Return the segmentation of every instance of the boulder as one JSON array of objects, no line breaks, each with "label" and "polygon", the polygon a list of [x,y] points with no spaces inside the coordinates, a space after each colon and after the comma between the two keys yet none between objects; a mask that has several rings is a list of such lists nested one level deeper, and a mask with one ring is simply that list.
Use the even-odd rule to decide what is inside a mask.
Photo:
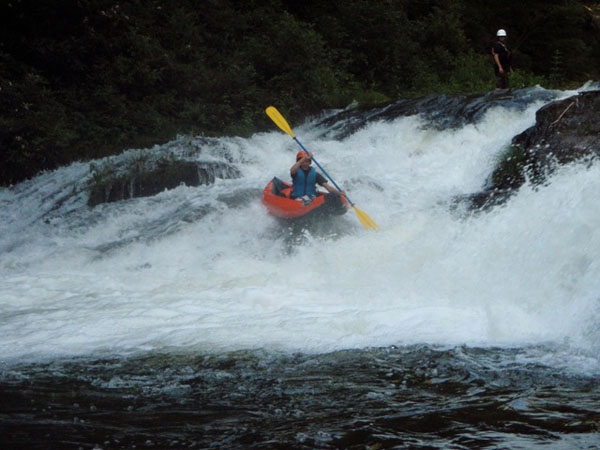
[{"label": "boulder", "polygon": [[139,166],[117,175],[97,175],[92,178],[89,188],[88,206],[92,207],[102,203],[113,202],[131,198],[153,196],[167,189],[172,189],[181,185],[196,186],[214,183],[215,178],[235,178],[240,176],[239,171],[230,165],[223,163],[202,163],[198,161],[174,160],[161,161],[158,165],[139,168]]},{"label": "boulder", "polygon": [[476,208],[486,207],[503,202],[518,188],[528,180],[534,184],[543,183],[557,166],[600,155],[600,91],[587,91],[566,99],[552,102],[536,112],[536,124],[513,138],[511,145],[492,175],[488,187],[483,191],[471,197],[472,206]]}]

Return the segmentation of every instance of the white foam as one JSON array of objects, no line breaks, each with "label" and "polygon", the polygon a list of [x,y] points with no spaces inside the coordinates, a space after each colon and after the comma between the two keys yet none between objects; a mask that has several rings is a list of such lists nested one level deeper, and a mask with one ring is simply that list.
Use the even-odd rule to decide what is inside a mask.
[{"label": "white foam", "polygon": [[[308,235],[304,243],[290,251],[278,224],[266,214],[259,200],[261,189],[273,175],[286,178],[296,150],[288,135],[278,132],[260,134],[248,139],[224,139],[243,177],[196,188],[182,187],[149,198],[99,206],[89,211],[82,198],[79,208],[46,222],[39,218],[49,207],[47,196],[85,178],[87,167],[77,164],[35,179],[19,190],[0,190],[2,228],[0,266],[0,359],[186,347],[207,351],[259,348],[321,352],[345,348],[422,343],[503,346],[569,342],[578,351],[599,349],[600,209],[596,194],[600,188],[600,166],[573,165],[562,169],[543,187],[524,186],[506,205],[480,215],[459,215],[447,206],[452,197],[480,190],[510,139],[534,123],[537,104],[521,112],[495,108],[480,122],[455,130],[438,131],[425,128],[420,117],[401,118],[391,123],[373,123],[343,141],[311,139],[311,127],[301,127],[307,138],[298,135],[357,205],[381,225],[378,233],[364,230],[351,212],[340,220],[350,232],[334,238]],[[221,196],[254,188],[257,196],[244,205],[226,205]],[[211,211],[192,222],[178,219],[183,213],[208,207]]]}]

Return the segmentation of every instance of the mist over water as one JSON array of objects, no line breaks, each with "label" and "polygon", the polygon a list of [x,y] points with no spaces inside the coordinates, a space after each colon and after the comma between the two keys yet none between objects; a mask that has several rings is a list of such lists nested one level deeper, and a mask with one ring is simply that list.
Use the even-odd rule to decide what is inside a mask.
[{"label": "mist over water", "polygon": [[[542,187],[525,186],[505,205],[480,214],[453,207],[453,198],[481,190],[512,137],[534,124],[539,101],[520,111],[499,107],[490,109],[482,120],[456,129],[435,130],[419,115],[371,123],[342,141],[330,137],[311,122],[293,128],[296,134],[359,207],[369,214],[382,229],[376,233],[362,229],[352,210],[323,234],[309,231],[291,248],[281,225],[267,215],[260,201],[260,191],[273,175],[286,180],[296,147],[286,134],[276,131],[247,138],[222,138],[204,147],[197,158],[218,161],[226,155],[243,174],[239,179],[220,180],[209,186],[179,188],[154,196],[87,208],[84,187],[90,176],[88,164],[77,163],[0,192],[1,211],[0,264],[0,357],[5,360],[93,354],[117,354],[174,348],[205,352],[247,349],[322,352],[375,346],[425,344],[488,346],[522,346],[553,343],[597,355],[599,347],[599,290],[600,210],[595,194],[600,186],[599,164],[575,164],[561,169]],[[598,360],[587,361],[582,370],[599,370]]]}]

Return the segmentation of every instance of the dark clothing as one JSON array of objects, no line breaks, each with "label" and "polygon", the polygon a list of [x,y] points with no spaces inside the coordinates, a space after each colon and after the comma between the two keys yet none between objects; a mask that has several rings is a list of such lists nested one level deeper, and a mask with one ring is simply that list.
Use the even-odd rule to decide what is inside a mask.
[{"label": "dark clothing", "polygon": [[496,87],[499,88],[504,89],[509,87],[509,79],[508,77],[511,70],[511,62],[512,56],[511,52],[505,44],[499,41],[497,41],[492,48],[492,57],[494,54],[498,55],[499,62],[503,69],[504,73],[500,73],[498,66],[494,60],[494,69],[496,77]]},{"label": "dark clothing", "polygon": [[[325,177],[321,174],[317,172],[316,173],[316,184],[323,186],[327,181]],[[298,168],[298,171],[302,170],[304,173],[304,179],[308,181],[309,175],[309,173],[312,168],[308,170],[303,170],[302,168]],[[292,180],[293,180],[297,177],[297,172],[293,175],[292,176]],[[295,198],[295,197],[292,192],[291,197],[291,198]]]},{"label": "dark clothing", "polygon": [[[504,71],[510,71],[511,65],[511,60],[512,56],[511,52],[506,45],[499,41],[497,41],[492,48],[492,52],[498,55],[500,63]],[[495,71],[498,72],[497,64],[494,63]]]},{"label": "dark clothing", "polygon": [[501,73],[497,70],[496,77],[496,88],[499,89],[508,89],[510,86],[509,77],[508,72]]}]

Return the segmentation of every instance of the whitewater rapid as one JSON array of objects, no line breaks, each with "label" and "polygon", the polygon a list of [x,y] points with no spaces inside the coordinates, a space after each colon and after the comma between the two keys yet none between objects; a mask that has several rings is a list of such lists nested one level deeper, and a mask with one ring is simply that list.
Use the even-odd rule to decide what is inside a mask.
[{"label": "whitewater rapid", "polygon": [[[279,223],[267,215],[259,200],[262,188],[274,175],[286,180],[297,149],[287,135],[276,129],[247,138],[221,138],[215,146],[208,145],[198,157],[219,162],[224,151],[241,173],[240,179],[217,179],[213,185],[177,188],[149,198],[140,198],[88,208],[84,185],[91,176],[88,163],[75,163],[0,192],[0,361],[33,360],[62,356],[117,355],[151,350],[209,352],[255,349],[274,351],[328,352],[341,349],[414,344],[486,346],[555,346],[557,364],[581,365],[582,370],[600,371],[597,355],[600,348],[600,206],[596,198],[600,188],[600,164],[575,164],[561,168],[542,186],[525,185],[504,205],[479,214],[455,205],[454,199],[481,190],[511,138],[535,123],[535,113],[544,103],[536,102],[520,111],[495,106],[480,121],[455,129],[435,130],[420,116],[401,117],[390,122],[372,122],[343,140],[332,138],[314,122],[293,125],[295,133],[357,205],[381,227],[377,232],[363,229],[351,210],[328,233],[306,233],[291,247]],[[160,145],[148,151],[161,152]]]}]

